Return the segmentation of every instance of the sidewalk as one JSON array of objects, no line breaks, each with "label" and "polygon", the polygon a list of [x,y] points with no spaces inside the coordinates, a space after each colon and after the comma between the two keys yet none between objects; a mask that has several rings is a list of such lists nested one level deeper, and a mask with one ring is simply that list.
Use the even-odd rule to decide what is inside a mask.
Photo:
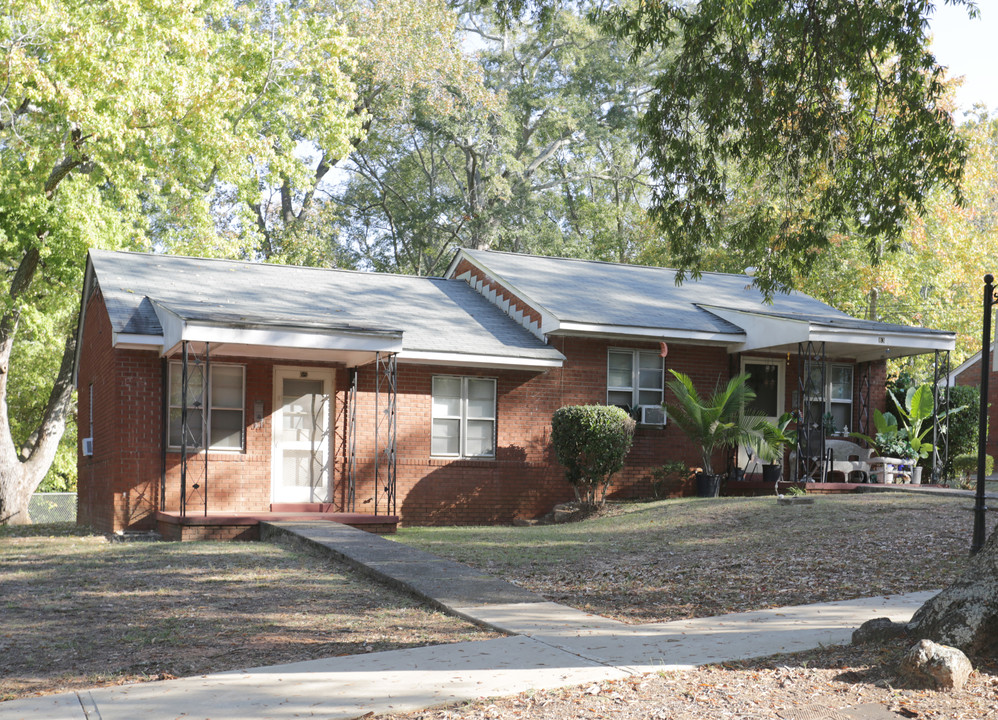
[{"label": "sidewalk", "polygon": [[178,717],[217,720],[256,718],[355,718],[368,713],[401,712],[480,698],[620,678],[633,673],[688,668],[707,663],[749,658],[849,642],[852,630],[872,616],[906,620],[932,593],[829,603],[657,624],[629,625],[546,601],[532,593],[464,566],[359,530],[330,523],[272,523],[263,532],[265,538],[315,545],[369,574],[476,623],[511,633],[507,638],[333,658],[166,681],[142,683],[0,703],[0,720],[155,720]]}]

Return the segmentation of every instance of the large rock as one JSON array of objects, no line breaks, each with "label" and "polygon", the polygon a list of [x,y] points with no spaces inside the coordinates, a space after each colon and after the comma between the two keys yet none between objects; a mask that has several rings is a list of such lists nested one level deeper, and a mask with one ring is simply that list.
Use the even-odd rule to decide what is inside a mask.
[{"label": "large rock", "polygon": [[915,614],[909,624],[913,637],[927,638],[942,644],[957,647],[970,656],[998,657],[998,529],[991,535],[980,552],[971,559],[963,575],[954,583],[924,604]]},{"label": "large rock", "polygon": [[877,618],[864,622],[852,635],[852,644],[859,644],[880,643],[909,635],[907,624],[894,622],[888,618]]},{"label": "large rock", "polygon": [[901,661],[900,670],[909,684],[936,689],[962,689],[973,670],[971,663],[965,654],[956,648],[938,644],[924,638],[910,650]]}]

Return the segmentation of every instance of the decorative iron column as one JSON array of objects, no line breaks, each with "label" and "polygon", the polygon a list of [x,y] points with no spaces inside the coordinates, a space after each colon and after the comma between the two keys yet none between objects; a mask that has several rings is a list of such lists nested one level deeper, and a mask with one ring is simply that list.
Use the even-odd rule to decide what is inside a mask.
[{"label": "decorative iron column", "polygon": [[939,417],[948,415],[950,393],[948,384],[950,369],[950,355],[949,351],[936,350],[934,358],[933,403],[933,462],[931,480],[934,485],[948,478],[947,468],[949,453],[949,439],[948,424],[945,432],[940,428]]},{"label": "decorative iron column", "polygon": [[396,493],[396,460],[397,420],[397,356],[393,354],[383,354],[379,352],[376,356],[375,407],[376,418],[375,427],[375,513],[379,512],[382,495],[384,497],[386,514],[397,514]]},{"label": "decorative iron column", "polygon": [[349,373],[350,383],[347,398],[347,450],[346,486],[345,510],[351,512],[356,512],[356,446],[357,392],[359,372],[357,368],[350,368]]},{"label": "decorative iron column", "polygon": [[[824,403],[816,410],[811,399],[819,397],[823,399],[826,387],[825,343],[807,342],[798,344],[798,390],[800,406],[799,412],[796,479],[806,482],[825,481],[825,439],[822,419]],[[820,387],[816,393],[812,379],[812,371],[817,368],[820,372]]]},{"label": "decorative iron column", "polygon": [[859,402],[858,425],[858,432],[868,436],[872,436],[872,419],[871,386],[872,362],[867,362],[861,363],[857,366],[858,376],[858,394]]},{"label": "decorative iron column", "polygon": [[199,502],[207,516],[208,480],[208,455],[204,440],[207,436],[207,403],[210,372],[210,344],[205,342],[203,355],[198,355],[189,341],[182,341],[181,415],[180,419],[181,437],[181,462],[180,515],[186,517],[187,505]]}]

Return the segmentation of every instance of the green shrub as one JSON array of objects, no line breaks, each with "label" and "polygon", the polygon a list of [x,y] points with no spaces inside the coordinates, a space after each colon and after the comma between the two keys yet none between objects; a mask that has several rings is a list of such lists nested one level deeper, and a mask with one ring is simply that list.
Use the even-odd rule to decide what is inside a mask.
[{"label": "green shrub", "polygon": [[949,417],[946,424],[946,430],[949,440],[950,474],[957,472],[954,463],[956,455],[971,454],[976,458],[979,424],[980,402],[980,392],[977,386],[955,386],[950,388],[949,401],[950,407],[957,407],[966,406],[966,409]]},{"label": "green shrub", "polygon": [[611,406],[586,405],[562,407],[554,413],[552,420],[552,441],[558,462],[566,468],[566,480],[572,484],[578,500],[584,507],[595,508],[603,504],[611,476],[623,467],[624,460],[632,445],[636,423],[623,409]]},{"label": "green shrub", "polygon": [[[978,458],[976,453],[966,453],[955,456],[951,459],[958,486],[963,487],[969,487],[976,478]],[[994,467],[994,458],[990,455],[985,455],[985,474],[989,476],[993,473]]]},{"label": "green shrub", "polygon": [[693,472],[687,464],[681,461],[668,461],[651,472],[653,480],[651,484],[652,494],[655,499],[663,498],[670,488],[681,484],[692,476]]}]

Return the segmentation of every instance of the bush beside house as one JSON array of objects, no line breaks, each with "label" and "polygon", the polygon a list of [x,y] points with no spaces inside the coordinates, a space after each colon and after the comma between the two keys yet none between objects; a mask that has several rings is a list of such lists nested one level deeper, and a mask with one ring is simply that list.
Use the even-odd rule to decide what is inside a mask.
[{"label": "bush beside house", "polygon": [[565,467],[565,479],[573,486],[578,501],[584,508],[591,509],[599,507],[604,503],[611,476],[623,468],[625,458],[632,446],[636,424],[627,412],[619,407],[597,405],[564,406],[554,413],[552,420],[552,442],[558,462]]}]

